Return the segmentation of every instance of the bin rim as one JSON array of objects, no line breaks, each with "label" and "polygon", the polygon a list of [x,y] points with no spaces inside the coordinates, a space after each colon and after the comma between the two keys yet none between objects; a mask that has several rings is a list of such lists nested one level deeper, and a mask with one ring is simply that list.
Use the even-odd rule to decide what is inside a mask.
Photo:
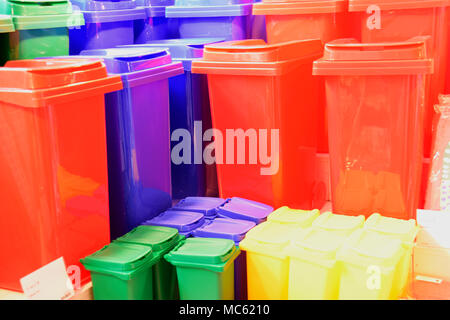
[{"label": "bin rim", "polygon": [[[192,232],[195,229],[201,226],[205,223],[205,218],[203,214],[197,212],[189,211],[173,210],[171,208],[157,216],[143,223],[145,225],[165,226],[166,227],[176,228],[179,232],[188,233]],[[181,225],[175,222],[159,221],[164,218],[167,214],[175,214],[179,216],[184,216],[185,224]]]},{"label": "bin rim", "polygon": [[74,11],[75,12],[64,14],[47,15],[31,16],[21,16],[13,15],[12,19],[16,30],[23,30],[44,29],[57,28],[68,27],[66,28],[83,26],[85,23],[83,16],[80,12]]},{"label": "bin rim", "polygon": [[257,224],[264,222],[267,218],[269,214],[273,212],[273,207],[260,202],[255,201],[242,198],[238,197],[232,197],[234,198],[229,198],[221,205],[217,208],[217,212],[218,216],[227,218],[245,220],[251,221]]},{"label": "bin rim", "polygon": [[206,216],[216,216],[218,207],[226,202],[226,200],[218,197],[199,197],[191,196],[183,199],[179,201],[176,205],[171,208],[171,210],[180,211],[188,211],[200,213]]},{"label": "bin rim", "polygon": [[0,14],[0,33],[7,33],[14,32],[15,30],[14,24],[12,19],[10,15],[8,15]]},{"label": "bin rim", "polygon": [[247,16],[251,15],[252,11],[252,3],[247,3],[243,4],[228,5],[212,6],[170,6],[166,7],[166,18],[198,18],[221,17],[232,17]]},{"label": "bin rim", "polygon": [[349,12],[359,12],[366,11],[370,5],[376,5],[382,10],[398,10],[419,9],[426,8],[443,7],[450,6],[450,0],[375,0],[377,1],[369,0],[349,0]]},{"label": "bin rim", "polygon": [[86,23],[107,23],[114,22],[131,21],[145,19],[147,16],[145,9],[141,7],[136,7],[136,8],[116,10],[94,11],[81,11],[84,17]]},{"label": "bin rim", "polygon": [[[251,221],[225,218],[215,218],[202,226],[193,231],[193,237],[216,238],[229,239],[233,241],[237,244],[244,238],[246,233],[256,226],[256,223]],[[225,225],[234,226],[238,228],[238,232],[225,232],[222,230],[220,230],[219,224]]]},{"label": "bin rim", "polygon": [[272,212],[267,218],[268,221],[279,223],[283,223],[290,224],[290,223],[297,224],[303,224],[307,221],[311,222],[321,214],[319,209],[308,210],[292,209],[287,206],[283,206]]},{"label": "bin rim", "polygon": [[253,15],[264,15],[268,16],[273,15],[301,15],[335,13],[347,12],[347,4],[346,0],[318,0],[296,1],[291,1],[291,2],[284,0],[285,1],[274,2],[270,1],[266,2],[265,1],[253,4]]}]

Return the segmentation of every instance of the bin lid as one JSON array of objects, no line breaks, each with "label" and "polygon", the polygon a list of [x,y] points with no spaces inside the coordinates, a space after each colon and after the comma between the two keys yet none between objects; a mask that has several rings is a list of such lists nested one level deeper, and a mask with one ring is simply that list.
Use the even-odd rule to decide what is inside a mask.
[{"label": "bin lid", "polygon": [[237,219],[252,221],[258,224],[266,220],[268,215],[273,212],[273,207],[262,203],[258,202],[237,197],[234,197],[229,199],[217,209],[217,213],[221,216],[230,218]]},{"label": "bin lid", "polygon": [[383,217],[378,213],[374,213],[367,219],[364,225],[365,229],[389,236],[394,237],[405,242],[413,243],[418,231],[418,228],[414,219],[406,220],[387,217]]},{"label": "bin lid", "polygon": [[290,246],[286,248],[287,255],[300,259],[321,264],[321,265],[330,266],[330,261],[335,261],[337,253],[346,240],[347,236],[337,234],[337,233],[327,231],[313,228],[308,228],[298,234],[298,235],[294,237]]},{"label": "bin lid", "polygon": [[126,244],[114,242],[94,253],[80,260],[89,271],[89,267],[94,267],[97,269],[104,269],[108,271],[130,271],[138,268],[147,262],[152,256],[152,249],[151,247],[134,244]]},{"label": "bin lid", "polygon": [[177,61],[182,61],[186,72],[191,70],[192,60],[195,59],[202,58],[204,46],[210,44],[215,43],[222,42],[226,39],[216,38],[185,38],[183,39],[176,39],[156,40],[147,42],[144,44],[140,44],[121,46],[119,47],[140,47],[163,48],[167,48],[169,51],[172,58]]},{"label": "bin lid", "polygon": [[220,265],[225,263],[233,257],[238,249],[236,247],[234,242],[228,239],[208,238],[188,238],[168,254],[171,257],[168,259],[171,263],[183,265],[184,263],[202,265],[208,266],[213,265]]},{"label": "bin lid", "polygon": [[121,74],[124,82],[125,86],[135,86],[145,82],[155,81],[164,78],[168,78],[183,73],[184,71],[181,63],[177,62],[173,62],[169,53],[166,49],[162,48],[120,47],[122,48],[99,49],[85,50],[80,53],[81,56],[86,56],[98,58],[102,58],[109,73],[116,74]]},{"label": "bin lid", "polygon": [[244,40],[224,42],[205,46],[203,59],[197,60],[193,62],[192,71],[195,73],[218,74],[251,75],[276,76],[290,71],[294,68],[307,63],[311,63],[323,55],[323,46],[321,41],[317,39],[313,40],[309,40],[293,41],[275,44],[267,44],[264,40],[258,39],[252,39],[250,40]]},{"label": "bin lid", "polygon": [[185,6],[187,7],[190,6],[217,6],[232,5],[241,4],[252,3],[255,1],[253,0],[175,0],[174,6]]},{"label": "bin lid", "polygon": [[306,0],[301,1],[297,0],[283,0],[285,1],[277,0],[263,0],[265,1],[253,4],[253,15],[286,15],[315,14],[334,13],[346,11],[346,6],[347,4],[346,0]]},{"label": "bin lid", "polygon": [[216,5],[202,6],[198,5],[194,6],[180,6],[176,3],[174,6],[170,6],[166,7],[166,18],[179,18],[200,17],[204,18],[211,17],[227,17],[246,16],[251,15],[252,11],[252,3],[245,3],[243,4],[221,5]]},{"label": "bin lid", "polygon": [[73,57],[69,59],[44,59],[8,61],[4,67],[0,68],[0,101],[27,107],[42,107],[61,102],[66,102],[70,99],[81,99],[88,96],[103,94],[114,91],[119,90],[123,88],[122,82],[119,76],[108,75],[105,66],[100,60],[90,59],[82,59]]},{"label": "bin lid", "polygon": [[143,224],[148,225],[162,226],[174,228],[183,233],[189,232],[203,225],[205,221],[203,214],[197,212],[187,211],[178,211],[170,209],[149,220]]},{"label": "bin lid", "polygon": [[244,238],[246,233],[257,225],[254,222],[241,220],[222,218],[216,218],[200,228],[196,229],[193,233],[194,237],[199,237],[220,238],[233,240],[236,244]]},{"label": "bin lid", "polygon": [[12,15],[17,16],[38,16],[49,15],[68,14],[72,13],[72,7],[71,3],[67,0],[62,0],[58,1],[52,0],[41,0],[43,1],[27,0],[9,1],[5,0],[10,10]]},{"label": "bin lid", "polygon": [[207,216],[216,215],[216,211],[219,206],[226,202],[223,198],[209,197],[186,197],[177,203],[171,210],[176,210],[189,211],[201,213]]},{"label": "bin lid", "polygon": [[255,252],[269,256],[284,258],[286,254],[284,250],[289,244],[296,233],[300,232],[300,229],[292,226],[270,222],[268,221],[258,225],[249,231],[239,245],[241,249],[246,251]]},{"label": "bin lid", "polygon": [[136,0],[136,5],[139,6],[143,6],[147,7],[154,6],[152,7],[166,6],[170,6],[175,4],[175,0]]},{"label": "bin lid", "polygon": [[401,242],[400,240],[391,238],[383,235],[368,232],[363,229],[361,229],[354,232],[347,240],[337,254],[338,260],[358,266],[366,267],[367,266],[376,266],[388,268],[395,268],[403,253]]},{"label": "bin lid", "polygon": [[312,222],[319,216],[320,212],[318,209],[310,210],[302,210],[292,209],[286,206],[284,206],[271,213],[268,217],[268,221],[284,224],[289,224],[294,225],[294,224],[304,228],[311,226]]},{"label": "bin lid", "polygon": [[114,0],[71,0],[72,4],[76,6],[83,11],[106,11],[115,10],[132,9],[137,7],[137,2],[134,0],[122,0],[118,1]]},{"label": "bin lid", "polygon": [[314,62],[313,70],[313,74],[318,75],[397,75],[408,74],[429,73],[433,73],[433,60],[426,57],[426,37],[416,37],[404,42],[376,43],[359,43],[354,39],[342,39],[331,41],[325,45],[324,57]]},{"label": "bin lid", "polygon": [[0,33],[4,33],[13,32],[14,30],[14,25],[12,21],[11,16],[7,15],[0,15]]},{"label": "bin lid", "polygon": [[135,228],[120,238],[116,239],[117,242],[122,242],[146,245],[150,246],[154,252],[165,251],[175,246],[175,245],[180,239],[177,229],[168,227],[156,226],[143,225]]},{"label": "bin lid", "polygon": [[375,1],[371,0],[349,0],[349,11],[366,11],[370,6],[374,5],[378,6],[382,10],[393,10],[400,9],[398,10],[410,9],[414,9],[427,8],[449,6],[450,4],[450,0],[379,0]]},{"label": "bin lid", "polygon": [[66,28],[80,26],[84,25],[85,21],[82,12],[72,12],[74,13],[62,14],[46,15],[24,16],[13,16],[13,21],[16,30],[33,30],[37,29],[58,28]]},{"label": "bin lid", "polygon": [[338,214],[334,214],[330,212],[325,212],[318,217],[313,221],[312,226],[318,228],[331,231],[340,231],[347,232],[349,234],[359,228],[362,228],[364,223],[365,218],[363,215],[355,216],[342,215]]}]

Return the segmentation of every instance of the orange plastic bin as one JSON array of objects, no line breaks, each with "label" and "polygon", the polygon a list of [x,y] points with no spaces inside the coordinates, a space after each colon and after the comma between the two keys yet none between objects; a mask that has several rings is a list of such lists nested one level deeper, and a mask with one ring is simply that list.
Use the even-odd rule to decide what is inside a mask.
[{"label": "orange plastic bin", "polygon": [[[236,196],[262,202],[275,207],[287,205],[293,208],[310,209],[321,206],[325,200],[325,184],[316,181],[315,169],[317,142],[318,80],[312,76],[312,61],[323,55],[323,48],[320,40],[297,41],[268,45],[262,40],[245,40],[205,46],[204,59],[193,62],[193,73],[207,73],[208,78],[213,128],[220,132],[223,139],[218,139],[215,134],[215,142],[223,140],[224,148],[216,147],[216,156],[220,197],[225,198]],[[238,152],[238,144],[245,144],[245,154]],[[219,164],[218,149],[223,162]],[[271,161],[261,154],[271,156]],[[230,131],[238,136],[229,135]]]},{"label": "orange plastic bin", "polygon": [[[263,0],[262,2],[253,4],[253,15],[264,15],[266,22],[266,30],[268,43],[278,43],[296,40],[319,39],[324,43],[337,39],[343,38],[347,36],[347,32],[350,25],[347,14],[347,0]],[[321,153],[328,153],[327,127],[324,97],[325,94],[320,94],[321,101],[319,111],[318,151]]]},{"label": "orange plastic bin", "polygon": [[444,93],[446,65],[450,58],[448,29],[445,22],[450,19],[450,0],[349,0],[349,11],[359,16],[359,25],[355,25],[361,32],[361,41],[373,43],[406,41],[416,36],[430,36],[428,44],[429,57],[433,57],[435,66],[434,73],[430,81],[430,87],[427,91],[425,118],[424,155],[429,158],[431,150],[433,107],[438,101],[438,95]]},{"label": "orange plastic bin", "polygon": [[0,288],[21,291],[19,279],[48,263],[62,256],[67,266],[78,265],[80,272],[72,268],[74,277],[79,276],[82,284],[89,279],[89,273],[79,264],[79,259],[99,249],[109,242],[109,222],[104,93],[122,89],[122,83],[119,76],[108,76],[103,62],[92,60],[32,60],[10,61],[0,71],[0,192],[1,196],[0,209]]},{"label": "orange plastic bin", "polygon": [[325,76],[327,103],[329,113],[331,188],[333,212],[351,215],[369,215],[374,212],[387,216],[406,219],[414,218],[418,202],[422,163],[424,94],[428,75],[432,72],[432,59],[427,59],[425,45],[423,41],[382,44],[360,44],[355,40],[346,39],[334,41],[326,45],[324,57],[314,63],[314,74]]}]

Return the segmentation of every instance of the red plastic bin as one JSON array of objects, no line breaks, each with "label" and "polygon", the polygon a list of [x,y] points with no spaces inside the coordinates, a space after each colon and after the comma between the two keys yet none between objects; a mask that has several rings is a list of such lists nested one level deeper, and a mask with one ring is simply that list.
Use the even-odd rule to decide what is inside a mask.
[{"label": "red plastic bin", "polygon": [[[245,40],[205,46],[204,59],[193,62],[193,73],[207,73],[208,78],[213,128],[220,131],[224,139],[223,163],[217,165],[220,197],[227,198],[236,196],[261,202],[277,207],[288,205],[295,208],[308,209],[319,206],[325,202],[325,183],[316,181],[315,170],[317,146],[318,80],[312,76],[312,62],[323,55],[323,47],[320,40],[297,41],[268,45],[262,40]],[[241,129],[252,137],[245,139],[245,161],[238,162],[237,148],[238,142],[235,138],[233,164],[226,160],[233,155],[225,149],[232,149],[229,144],[231,140],[226,138],[226,129]],[[279,129],[279,148],[274,151],[272,164],[273,172],[262,174],[261,169],[271,167],[258,155],[262,149],[258,146],[255,155],[256,161],[251,161],[249,146],[262,144],[271,156],[271,134],[278,132],[271,129]],[[267,130],[267,143],[260,139],[261,129]],[[278,158],[278,166],[274,165]]]},{"label": "red plastic bin", "polygon": [[[343,38],[347,36],[349,24],[347,13],[347,0],[263,0],[263,2],[255,3],[253,7],[253,15],[264,15],[266,22],[266,30],[268,43],[280,43],[288,41],[314,39],[320,39],[324,43],[337,39]],[[328,145],[326,115],[324,97],[324,93],[319,95],[321,100],[319,111],[318,153],[328,153]],[[323,84],[321,90],[323,90]]]},{"label": "red plastic bin", "polygon": [[79,259],[99,249],[109,242],[109,220],[104,93],[122,89],[121,77],[107,75],[103,62],[91,60],[43,60],[9,61],[0,71],[0,192],[2,199],[0,206],[0,288],[21,291],[19,279],[48,263],[62,256],[67,266],[74,265],[80,267],[82,284],[89,280],[89,273],[79,264]]},{"label": "red plastic bin", "polygon": [[428,44],[429,56],[434,58],[435,71],[431,79],[430,87],[427,91],[426,109],[425,116],[424,157],[430,157],[432,134],[432,120],[434,112],[434,104],[438,103],[438,96],[444,92],[445,86],[445,72],[447,62],[450,58],[448,47],[449,36],[446,22],[450,17],[450,12],[448,6],[450,6],[450,0],[349,0],[349,10],[359,16],[359,24],[354,27],[361,29],[361,41],[373,43],[406,41],[411,38],[418,36],[431,36]]},{"label": "red plastic bin", "polygon": [[428,74],[432,73],[433,63],[432,59],[427,59],[425,43],[421,41],[379,44],[361,44],[349,39],[334,41],[326,45],[324,57],[314,63],[314,74],[325,76],[326,94],[329,119],[331,186],[333,212],[351,215],[369,215],[376,212],[386,216],[405,219],[414,218],[418,203],[422,164],[423,138],[423,116],[424,96]]}]

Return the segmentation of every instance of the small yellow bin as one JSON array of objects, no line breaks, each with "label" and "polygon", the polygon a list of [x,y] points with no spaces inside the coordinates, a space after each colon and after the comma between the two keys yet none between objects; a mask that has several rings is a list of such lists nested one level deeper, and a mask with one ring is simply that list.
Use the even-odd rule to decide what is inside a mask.
[{"label": "small yellow bin", "polygon": [[284,206],[271,213],[268,217],[268,221],[281,224],[285,224],[293,227],[306,228],[310,227],[313,221],[319,216],[320,212],[318,209],[310,210],[302,210],[292,209],[286,206]]},{"label": "small yellow bin", "polygon": [[298,233],[300,229],[272,222],[264,222],[249,231],[244,239],[240,243],[240,249],[246,251],[247,269],[248,300],[286,300],[288,296],[288,282],[289,264],[284,250],[289,244],[291,239]]},{"label": "small yellow bin", "polygon": [[400,261],[403,253],[401,240],[396,239],[368,231],[363,228],[354,232],[347,240],[343,246],[338,252],[337,257],[341,275],[339,291],[339,300],[386,300],[392,298],[391,293],[395,276],[400,266]]},{"label": "small yellow bin", "polygon": [[387,236],[402,241],[402,247],[403,251],[401,263],[401,267],[396,275],[391,296],[394,300],[399,297],[405,296],[409,281],[412,279],[412,255],[415,239],[419,230],[415,220],[414,219],[406,220],[384,217],[377,213],[375,213],[368,218],[364,226],[366,230]]},{"label": "small yellow bin", "polygon": [[356,230],[362,228],[364,224],[365,219],[363,215],[355,216],[351,216],[336,214],[329,212],[325,212],[313,221],[312,226],[319,229],[335,233],[343,236],[347,236]]},{"label": "small yellow bin", "polygon": [[308,228],[292,241],[291,245],[287,247],[285,251],[289,258],[289,284],[288,299],[293,300],[333,300],[338,299],[338,295],[340,275],[339,269],[336,260],[336,255],[338,250],[348,237],[320,229]]}]

